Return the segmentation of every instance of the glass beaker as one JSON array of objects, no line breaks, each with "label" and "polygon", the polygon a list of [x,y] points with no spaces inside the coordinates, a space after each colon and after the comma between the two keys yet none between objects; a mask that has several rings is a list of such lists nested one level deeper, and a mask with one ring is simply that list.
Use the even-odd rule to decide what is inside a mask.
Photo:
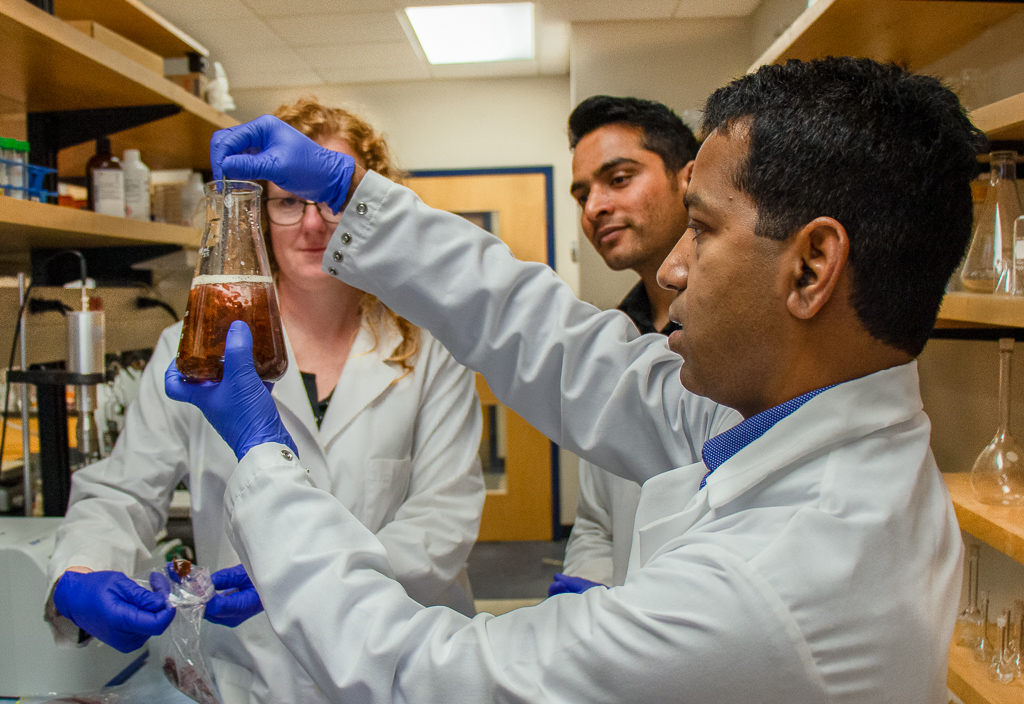
[{"label": "glass beaker", "polygon": [[967,561],[967,575],[968,595],[967,606],[957,617],[955,625],[955,641],[959,645],[971,648],[976,647],[982,635],[982,615],[978,605],[978,590],[980,555],[980,546],[972,545],[968,548]]},{"label": "glass beaker", "polygon": [[206,222],[178,349],[177,368],[189,381],[217,381],[222,378],[226,334],[232,321],[241,320],[247,323],[252,333],[254,362],[257,373],[265,381],[277,381],[286,372],[288,362],[275,286],[270,269],[260,226],[260,199],[263,187],[253,182],[224,180],[205,184]]},{"label": "glass beaker", "polygon": [[999,399],[999,425],[995,436],[974,461],[971,474],[971,482],[974,493],[980,502],[988,504],[1014,506],[1024,504],[1024,453],[1009,433],[1011,386],[1010,382],[1011,362],[1014,345],[1014,338],[1001,338],[999,342],[1000,354]]},{"label": "glass beaker", "polygon": [[1016,186],[1016,167],[1017,151],[995,151],[990,154],[991,164],[989,187],[961,273],[961,281],[966,291],[981,293],[1012,293],[1013,231],[1015,221],[1023,214]]}]

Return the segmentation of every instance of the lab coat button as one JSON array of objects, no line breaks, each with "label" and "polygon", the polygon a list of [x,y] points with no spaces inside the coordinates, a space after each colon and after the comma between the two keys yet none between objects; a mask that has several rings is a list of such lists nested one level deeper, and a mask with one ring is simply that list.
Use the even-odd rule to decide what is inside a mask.
[{"label": "lab coat button", "polygon": [[281,455],[285,460],[290,461],[294,459],[294,455],[287,449],[281,450]]},{"label": "lab coat button", "polygon": [[331,267],[329,268],[328,269],[328,273],[332,276],[337,276],[338,272],[335,268]]},{"label": "lab coat button", "polygon": [[343,254],[339,251],[335,251],[333,254],[333,259],[338,262],[341,262],[343,259]]},{"label": "lab coat button", "polygon": [[366,204],[361,202],[357,206],[356,210],[358,214],[363,215],[367,212],[367,208]]},{"label": "lab coat button", "polygon": [[346,232],[341,235],[341,241],[345,244],[347,244],[351,242],[351,236],[350,234]]}]

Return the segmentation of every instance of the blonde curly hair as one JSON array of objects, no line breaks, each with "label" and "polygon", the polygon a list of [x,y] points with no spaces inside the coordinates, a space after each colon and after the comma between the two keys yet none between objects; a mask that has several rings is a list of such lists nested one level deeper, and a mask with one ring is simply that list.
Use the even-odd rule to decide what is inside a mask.
[{"label": "blonde curly hair", "polygon": [[[332,137],[338,137],[346,141],[364,167],[399,183],[407,175],[397,166],[384,137],[362,118],[346,110],[323,105],[316,97],[308,96],[291,103],[279,106],[273,114],[315,141],[323,141]],[[402,340],[385,361],[397,364],[407,373],[412,371],[414,360],[419,350],[421,334],[418,328],[393,312],[371,294],[364,293],[359,305],[359,313],[371,330],[377,343],[385,326],[390,325],[401,334]],[[268,249],[272,268],[276,268],[271,245]],[[270,224],[265,211],[263,221]],[[271,237],[268,226],[267,241]]]}]

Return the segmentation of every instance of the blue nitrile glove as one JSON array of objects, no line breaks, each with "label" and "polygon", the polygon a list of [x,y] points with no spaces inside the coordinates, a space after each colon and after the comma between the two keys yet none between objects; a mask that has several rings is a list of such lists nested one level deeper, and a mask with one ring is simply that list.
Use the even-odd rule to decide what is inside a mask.
[{"label": "blue nitrile glove", "polygon": [[113,571],[98,571],[89,573],[65,572],[59,579],[53,594],[54,604],[58,612],[86,632],[122,652],[128,653],[141,647],[150,636],[159,635],[169,626],[175,615],[175,610],[165,602],[169,589],[165,579],[162,584],[151,578],[152,592],[139,585],[122,573]]},{"label": "blue nitrile glove", "polygon": [[296,445],[283,424],[270,392],[272,385],[261,380],[255,370],[252,352],[253,341],[248,327],[243,321],[233,321],[226,336],[223,379],[219,382],[190,382],[184,379],[172,361],[165,374],[165,391],[171,399],[190,403],[198,407],[206,418],[241,460],[252,447],[267,442],[278,442],[289,446],[298,455]]},{"label": "blue nitrile glove", "polygon": [[347,198],[355,165],[352,157],[320,146],[297,130],[276,117],[264,115],[248,123],[215,132],[210,143],[210,156],[214,179],[266,179],[299,197],[326,203],[337,213]]},{"label": "blue nitrile glove", "polygon": [[218,570],[211,575],[212,582],[218,591],[206,605],[204,618],[213,623],[230,627],[235,627],[264,610],[261,601],[243,565],[239,564],[233,567]]},{"label": "blue nitrile glove", "polygon": [[564,593],[581,593],[594,587],[605,587],[605,585],[579,577],[556,573],[553,582],[548,589],[548,597]]}]

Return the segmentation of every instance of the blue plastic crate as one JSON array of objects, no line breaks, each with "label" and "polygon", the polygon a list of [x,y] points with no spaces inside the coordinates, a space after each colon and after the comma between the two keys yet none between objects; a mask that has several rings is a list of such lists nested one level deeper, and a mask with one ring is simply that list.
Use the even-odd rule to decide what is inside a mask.
[{"label": "blue plastic crate", "polygon": [[56,169],[49,168],[6,159],[0,159],[0,163],[7,167],[21,167],[28,176],[28,187],[23,186],[3,185],[4,195],[12,196],[16,192],[24,193],[25,199],[30,200],[37,199],[44,202],[52,197],[56,198],[57,192],[43,189],[43,182],[46,175],[57,173]]}]

